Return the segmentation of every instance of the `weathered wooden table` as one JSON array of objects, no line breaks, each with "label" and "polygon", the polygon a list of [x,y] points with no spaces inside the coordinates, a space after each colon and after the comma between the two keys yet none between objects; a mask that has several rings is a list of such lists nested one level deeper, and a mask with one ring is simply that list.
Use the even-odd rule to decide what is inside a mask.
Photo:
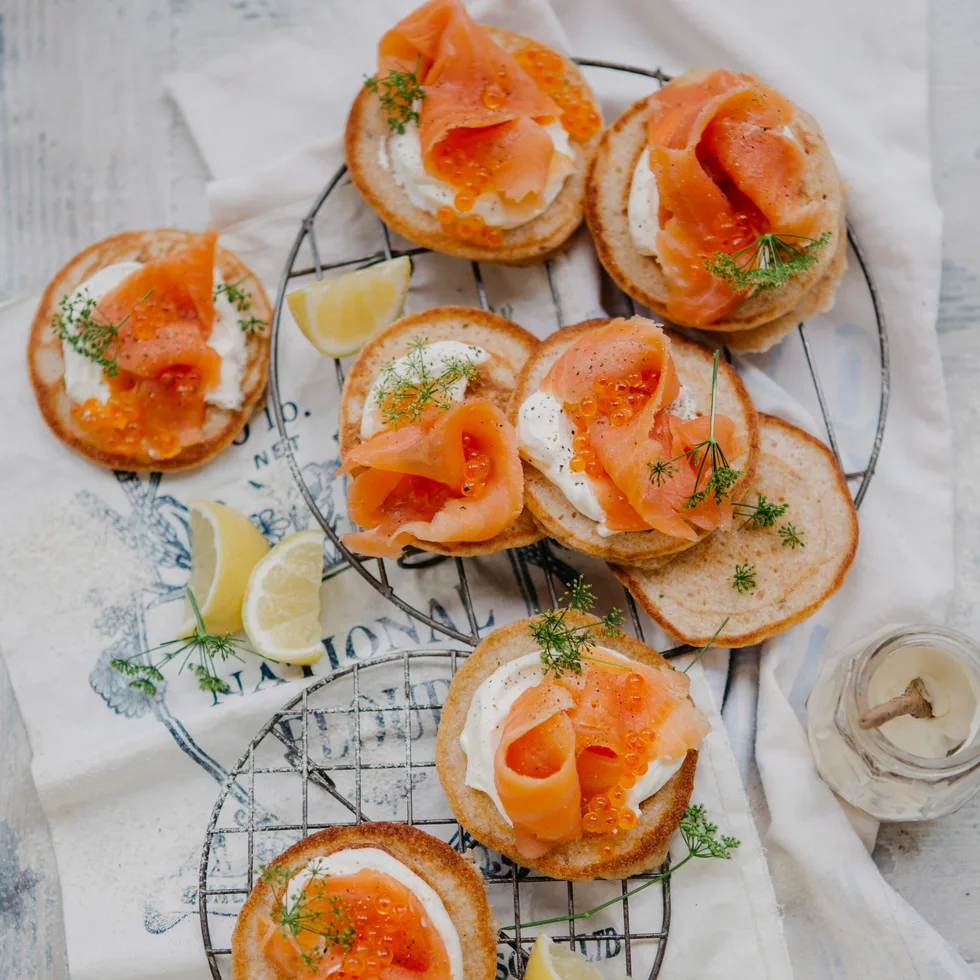
[{"label": "weathered wooden table", "polygon": [[[206,222],[205,168],[160,84],[163,74],[264,35],[272,25],[301,24],[315,0],[0,0],[0,301],[36,292],[59,265],[89,242],[120,229],[167,225],[200,227]],[[980,157],[980,5],[974,0],[932,0],[931,27],[934,186],[946,216],[943,283],[939,328],[957,448],[957,583],[950,623],[975,635],[980,631],[980,433]],[[30,775],[30,751],[6,675],[0,661],[0,977],[21,980],[67,976],[58,882],[53,855]],[[885,825],[879,836],[875,859],[888,880],[955,944],[980,974],[980,797],[954,815],[933,823]],[[724,715],[748,780],[753,780],[752,737],[758,662],[751,651],[734,655]]]}]

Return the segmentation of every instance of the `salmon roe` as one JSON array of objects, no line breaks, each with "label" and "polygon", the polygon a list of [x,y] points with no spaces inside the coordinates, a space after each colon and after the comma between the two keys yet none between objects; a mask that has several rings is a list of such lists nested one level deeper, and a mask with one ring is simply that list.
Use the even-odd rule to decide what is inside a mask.
[{"label": "salmon roe", "polygon": [[[626,793],[627,783],[625,779],[608,790],[606,794],[598,794],[587,802],[583,816],[583,829],[586,834],[616,836],[622,831],[631,829],[636,826],[638,819],[635,810],[626,803]],[[607,846],[603,853],[612,853]],[[631,779],[629,785],[635,785],[635,779]]]},{"label": "salmon roe", "polygon": [[[433,161],[435,174],[456,189],[452,206],[445,205],[439,208],[436,216],[444,232],[475,244],[498,247],[503,243],[504,233],[502,229],[468,219],[480,216],[470,214],[481,194],[487,190],[492,176],[490,169],[468,153],[464,143],[447,138],[436,148]],[[565,61],[557,52],[533,43],[516,51],[514,57],[529,76],[555,103],[559,111],[559,120],[572,139],[583,142],[588,141],[599,131],[602,122],[594,103],[581,86],[569,84],[565,76]],[[505,106],[507,98],[508,71],[502,67],[480,92],[480,103],[489,110],[495,111]]]},{"label": "salmon roe", "polygon": [[599,479],[605,472],[594,451],[587,431],[590,423],[598,419],[607,419],[613,426],[621,427],[629,423],[647,402],[656,387],[658,376],[652,372],[631,371],[623,378],[617,380],[600,373],[593,381],[593,393],[584,396],[578,404],[565,403],[563,409],[572,418],[575,428],[572,446],[573,452],[569,465],[572,472],[583,473],[594,479]]},{"label": "salmon roe", "polygon": [[492,459],[489,454],[481,451],[474,437],[468,434],[463,434],[462,443],[465,461],[463,466],[464,479],[460,489],[461,494],[465,497],[475,499],[480,497],[484,493],[493,469]]},{"label": "salmon roe", "polygon": [[[622,831],[628,831],[635,827],[638,821],[638,814],[628,803],[628,790],[635,786],[638,778],[647,771],[654,749],[657,734],[649,728],[628,731],[623,740],[622,751],[618,753],[620,768],[617,781],[602,792],[597,793],[589,799],[583,799],[583,829],[586,834],[616,836]],[[642,706],[644,690],[647,682],[641,673],[631,671],[624,680],[623,691],[631,710],[635,711]]]},{"label": "salmon roe", "polygon": [[594,103],[580,84],[571,84],[566,77],[566,68],[564,60],[557,52],[538,44],[530,44],[516,51],[513,55],[523,69],[556,104],[560,111],[559,121],[572,139],[581,142],[587,142],[600,130],[602,121]]}]

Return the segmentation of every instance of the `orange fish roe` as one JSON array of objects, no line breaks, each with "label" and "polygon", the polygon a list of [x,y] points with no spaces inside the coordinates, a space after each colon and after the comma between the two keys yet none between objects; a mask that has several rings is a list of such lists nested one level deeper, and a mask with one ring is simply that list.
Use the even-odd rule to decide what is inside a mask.
[{"label": "orange fish roe", "polygon": [[500,86],[495,84],[490,84],[484,89],[481,96],[481,100],[486,107],[492,110],[499,109],[504,103],[506,98],[506,94]]},{"label": "orange fish roe", "polygon": [[594,479],[600,479],[605,471],[596,457],[587,433],[588,425],[597,419],[607,419],[613,425],[619,427],[628,424],[635,414],[641,410],[656,387],[658,378],[651,372],[632,371],[623,379],[614,379],[604,375],[597,376],[593,383],[593,394],[586,395],[578,404],[565,403],[562,408],[572,418],[575,428],[572,447],[574,452],[569,465],[572,472],[585,474]]},{"label": "orange fish roe", "polygon": [[437,210],[436,217],[445,232],[467,241],[496,247],[503,243],[504,233],[500,228],[487,225],[481,215],[468,213],[475,203],[475,197],[470,191],[460,191],[455,198],[455,206],[461,214],[446,205]]},{"label": "orange fish roe", "polygon": [[477,498],[483,494],[493,470],[493,463],[489,454],[481,451],[472,435],[464,434],[462,440],[465,460],[464,467],[464,482],[461,488],[461,493],[468,498]]},{"label": "orange fish roe", "polygon": [[485,226],[485,222],[481,215],[477,214],[468,214],[457,219],[456,226],[456,231],[460,238],[472,240],[482,236]]},{"label": "orange fish roe", "polygon": [[[623,830],[629,830],[636,826],[638,819],[634,810],[626,804],[626,793],[622,781],[606,793],[597,795],[587,802],[582,822],[585,834],[600,835],[608,834],[616,836]],[[611,848],[605,847],[603,853],[611,853]]]},{"label": "orange fish roe", "polygon": [[458,212],[467,212],[471,210],[475,203],[476,195],[469,190],[460,191],[455,195],[454,202],[455,207]]},{"label": "orange fish roe", "polygon": [[560,122],[574,141],[587,142],[601,129],[602,120],[592,101],[586,94],[582,86],[570,84],[565,76],[565,64],[563,58],[556,52],[541,45],[531,44],[515,52],[515,59],[545,93],[551,97],[561,111]]}]

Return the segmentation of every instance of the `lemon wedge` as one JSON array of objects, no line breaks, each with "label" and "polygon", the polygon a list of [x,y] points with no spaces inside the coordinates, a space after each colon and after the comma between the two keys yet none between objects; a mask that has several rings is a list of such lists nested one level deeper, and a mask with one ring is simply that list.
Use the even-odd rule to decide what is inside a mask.
[{"label": "lemon wedge", "polygon": [[322,656],[324,649],[321,641],[320,616],[320,589],[323,564],[324,533],[319,530],[308,530],[288,536],[275,545],[253,568],[249,577],[242,608],[242,616],[245,630],[256,651],[268,659],[291,664],[312,664]]},{"label": "lemon wedge", "polygon": [[546,934],[539,934],[533,947],[525,969],[525,980],[605,980],[603,974],[581,954],[562,946],[558,946]]},{"label": "lemon wedge", "polygon": [[[242,628],[241,606],[249,576],[254,566],[271,549],[265,537],[246,517],[224,504],[206,500],[193,500],[189,502],[191,546],[191,566],[188,588],[193,593],[206,628],[213,633],[239,632]],[[189,600],[185,600],[185,616],[180,635],[187,636],[197,624]]]},{"label": "lemon wedge", "polygon": [[412,268],[409,256],[403,256],[328,280],[322,280],[288,294],[286,298],[293,317],[304,334],[319,351],[334,358],[349,356],[360,351],[373,331],[389,324],[401,314],[408,291]]}]

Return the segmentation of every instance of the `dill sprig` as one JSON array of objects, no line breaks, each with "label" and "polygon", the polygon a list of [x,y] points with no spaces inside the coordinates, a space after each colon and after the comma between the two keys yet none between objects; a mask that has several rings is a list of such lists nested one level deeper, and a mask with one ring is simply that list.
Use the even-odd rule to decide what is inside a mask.
[{"label": "dill sprig", "polygon": [[659,459],[656,461],[648,461],[646,465],[650,471],[649,480],[654,486],[660,488],[677,474],[678,468],[676,464],[677,460],[685,457],[679,456],[672,459]]},{"label": "dill sprig", "polygon": [[681,672],[687,673],[701,658],[713,644],[715,640],[731,619],[727,615],[723,621],[709,640],[702,647],[688,664]]},{"label": "dill sprig", "polygon": [[[681,461],[686,460],[698,468],[694,488],[683,504],[685,509],[693,509],[712,495],[718,505],[729,496],[743,472],[730,466],[723,450],[715,438],[715,425],[720,351],[714,352],[708,438],[673,458],[647,462],[650,483],[659,488],[676,475]],[[710,465],[710,473],[705,474]]]},{"label": "dill sprig", "polygon": [[778,533],[782,540],[781,543],[784,547],[788,546],[794,551],[798,545],[801,548],[806,548],[801,536],[804,532],[795,528],[792,523],[788,523],[779,527]]},{"label": "dill sprig", "polygon": [[768,233],[761,235],[750,244],[733,253],[715,252],[713,259],[705,259],[705,266],[712,276],[727,281],[735,290],[768,290],[783,285],[791,278],[804,272],[817,262],[821,251],[830,240],[831,235],[829,231],[816,238],[797,235]]},{"label": "dill sprig", "polygon": [[382,367],[376,392],[376,398],[384,424],[399,426],[418,422],[429,408],[448,410],[455,404],[450,394],[460,380],[471,381],[478,373],[477,368],[466,358],[453,357],[446,360],[444,370],[435,376],[425,363],[424,352],[429,340],[415,339],[409,346],[409,352],[398,366],[394,359]]},{"label": "dill sprig", "polygon": [[[770,502],[765,495],[757,494],[757,504],[751,504],[744,501],[732,503],[735,516],[747,518],[737,530],[771,528],[776,525],[776,521],[784,515],[789,508],[789,503],[777,504]],[[803,532],[790,523],[783,523],[776,529],[784,546],[788,545],[794,550],[805,545],[800,536]]]},{"label": "dill sprig", "polygon": [[[738,848],[741,842],[735,837],[718,833],[719,828],[707,818],[706,808],[701,804],[691,804],[685,810],[678,828],[688,853],[679,861],[635,888],[625,891],[621,894],[586,911],[521,924],[521,929],[537,927],[589,918],[601,911],[635,895],[673,875],[683,866],[696,859],[715,859],[730,860],[732,856],[730,852]],[[501,928],[506,931],[514,931],[517,925],[506,925]]]},{"label": "dill sprig", "polygon": [[[128,658],[113,658],[110,662],[111,667],[130,679],[129,687],[151,696],[157,696],[157,684],[164,681],[163,669],[173,660],[183,657],[178,673],[186,668],[197,677],[199,689],[211,693],[227,693],[231,688],[217,673],[215,661],[225,662],[230,658],[242,660],[240,653],[249,649],[231,633],[215,634],[206,629],[193,591],[188,587],[187,595],[197,623],[189,636],[173,639]],[[155,653],[163,654],[156,663],[152,658]],[[139,658],[150,658],[145,662]]]},{"label": "dill sprig", "polygon": [[623,616],[621,610],[613,608],[598,621],[576,626],[566,622],[567,611],[572,610],[589,615],[595,603],[595,597],[582,575],[567,585],[563,599],[564,605],[539,614],[529,625],[529,631],[540,646],[540,656],[545,676],[552,672],[558,678],[566,671],[581,674],[583,660],[608,664],[617,667],[622,665],[589,656],[589,651],[594,648],[597,636],[611,638],[619,635]]},{"label": "dill sprig", "polygon": [[755,529],[770,528],[774,526],[776,522],[789,508],[789,503],[777,504],[769,502],[765,495],[757,494],[757,504],[751,504],[745,501],[733,502],[732,506],[736,516],[747,518],[737,530],[742,530],[748,527]]},{"label": "dill sprig", "polygon": [[317,864],[310,868],[308,883],[292,902],[286,902],[287,886],[292,875],[280,865],[274,863],[260,868],[260,878],[272,885],[274,896],[271,918],[282,932],[295,937],[304,931],[322,938],[322,946],[302,955],[304,964],[313,970],[327,951],[334,947],[350,950],[356,939],[356,932],[348,903],[338,896],[326,896],[327,908],[314,908],[308,894],[310,886],[329,877]]},{"label": "dill sprig", "polygon": [[[81,355],[99,364],[107,377],[115,377],[118,373],[118,340],[120,328],[130,319],[132,313],[128,313],[117,323],[110,323],[101,318],[97,306],[98,301],[83,292],[74,298],[65,295],[60,302],[59,309],[52,322],[52,328],[56,335]],[[143,299],[149,298],[152,289]]]},{"label": "dill sprig", "polygon": [[755,565],[750,563],[736,564],[733,576],[733,588],[741,594],[754,589],[757,587]]},{"label": "dill sprig", "polygon": [[265,330],[268,321],[257,317],[252,312],[252,294],[239,286],[248,277],[244,277],[232,283],[219,283],[214,287],[213,298],[216,302],[221,295],[225,295],[229,301],[236,309],[239,315],[238,322],[241,329],[250,337]]},{"label": "dill sprig", "polygon": [[421,66],[421,56],[419,56],[414,71],[406,72],[390,69],[385,77],[365,77],[364,86],[378,97],[389,128],[399,134],[403,134],[407,124],[419,122],[419,114],[415,107],[416,103],[425,99],[426,94],[419,82],[418,74]]}]

